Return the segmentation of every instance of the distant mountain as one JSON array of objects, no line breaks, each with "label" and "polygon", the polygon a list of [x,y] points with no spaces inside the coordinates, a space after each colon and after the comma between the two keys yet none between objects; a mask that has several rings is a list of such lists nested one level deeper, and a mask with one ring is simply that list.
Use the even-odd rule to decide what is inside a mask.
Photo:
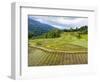
[{"label": "distant mountain", "polygon": [[54,27],[50,25],[41,23],[38,21],[34,20],[30,18],[28,18],[28,33],[32,33],[33,34],[33,38],[34,37],[44,34],[42,33],[46,33],[53,29],[54,29]]}]

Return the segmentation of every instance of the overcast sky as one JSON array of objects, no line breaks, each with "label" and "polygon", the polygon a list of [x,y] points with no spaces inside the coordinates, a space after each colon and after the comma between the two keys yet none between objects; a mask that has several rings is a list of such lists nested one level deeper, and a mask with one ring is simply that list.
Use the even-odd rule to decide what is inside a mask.
[{"label": "overcast sky", "polygon": [[30,16],[28,17],[34,20],[38,21],[42,23],[51,25],[57,28],[64,29],[74,28],[78,27],[79,28],[81,26],[88,25],[88,18],[76,17],[72,16],[74,17],[66,16],[67,17],[59,16]]}]

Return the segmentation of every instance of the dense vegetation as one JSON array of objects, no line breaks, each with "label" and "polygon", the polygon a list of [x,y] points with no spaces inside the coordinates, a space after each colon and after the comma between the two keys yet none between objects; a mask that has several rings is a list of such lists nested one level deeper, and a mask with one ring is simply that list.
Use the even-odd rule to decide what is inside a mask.
[{"label": "dense vegetation", "polygon": [[[61,36],[61,33],[63,33],[63,32],[78,32],[76,33],[76,37],[81,38],[81,34],[87,34],[88,33],[88,27],[87,26],[83,26],[79,28],[73,29],[71,27],[70,29],[63,29],[63,30],[60,30],[60,29],[55,28],[47,32],[41,33],[38,31],[39,33],[37,33],[37,35],[34,34],[34,32],[33,33],[32,32],[29,32],[28,36],[29,38],[56,38]],[[72,33],[72,34],[75,34],[75,33]],[[42,34],[40,35],[40,34]],[[40,33],[40,34],[39,33]],[[39,35],[38,34],[39,34]]]}]

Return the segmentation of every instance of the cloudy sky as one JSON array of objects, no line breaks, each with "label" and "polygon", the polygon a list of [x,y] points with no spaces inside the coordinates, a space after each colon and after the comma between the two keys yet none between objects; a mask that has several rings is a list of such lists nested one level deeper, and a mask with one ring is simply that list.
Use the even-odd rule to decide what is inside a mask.
[{"label": "cloudy sky", "polygon": [[85,18],[79,17],[75,17],[65,16],[67,17],[59,16],[30,16],[28,17],[34,20],[39,21],[41,23],[48,24],[52,26],[57,28],[64,29],[74,28],[78,27],[79,28],[81,26],[88,25],[88,18],[83,17]]}]

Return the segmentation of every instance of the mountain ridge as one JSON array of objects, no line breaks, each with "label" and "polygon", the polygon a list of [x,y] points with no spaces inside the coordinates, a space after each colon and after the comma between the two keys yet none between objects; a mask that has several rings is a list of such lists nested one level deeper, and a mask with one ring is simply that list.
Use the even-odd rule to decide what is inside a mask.
[{"label": "mountain ridge", "polygon": [[34,37],[39,35],[43,35],[42,34],[47,32],[55,28],[56,27],[54,27],[50,25],[41,23],[38,21],[34,20],[30,18],[28,18],[28,31],[29,33],[33,33]]}]

